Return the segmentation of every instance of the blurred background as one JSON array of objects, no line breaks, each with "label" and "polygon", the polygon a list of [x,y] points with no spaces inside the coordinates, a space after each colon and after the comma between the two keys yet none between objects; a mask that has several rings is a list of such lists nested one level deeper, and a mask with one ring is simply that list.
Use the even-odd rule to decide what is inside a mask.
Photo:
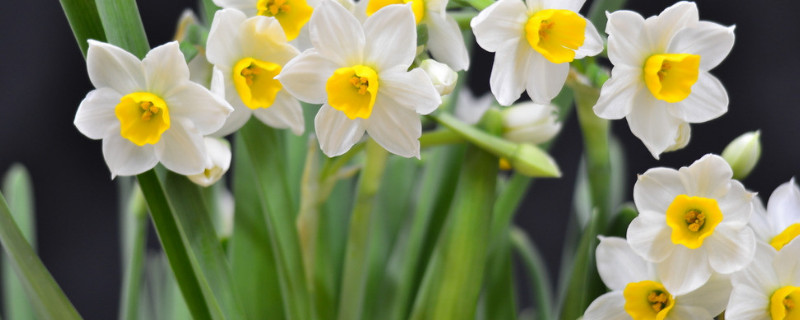
[{"label": "blurred background", "polygon": [[[116,187],[103,160],[100,141],[90,140],[79,133],[72,123],[79,103],[92,87],[88,80],[84,61],[59,4],[55,1],[7,1],[0,13],[0,108],[5,111],[0,118],[0,173],[16,162],[24,164],[32,175],[36,201],[38,250],[43,261],[85,319],[113,319],[117,313],[121,276]],[[748,189],[758,192],[765,201],[774,189],[800,172],[800,84],[798,54],[800,50],[800,21],[797,17],[799,5],[789,0],[748,1],[742,0],[699,0],[700,19],[736,26],[736,44],[726,61],[711,72],[724,83],[730,98],[729,112],[714,121],[692,126],[692,140],[685,149],[663,155],[657,162],[630,132],[625,121],[612,122],[613,132],[625,148],[627,192],[625,196],[629,201],[636,176],[655,166],[678,167],[688,165],[706,153],[720,153],[729,141],[746,131],[761,130],[763,151],[761,161],[744,183]],[[567,220],[571,212],[573,188],[583,145],[573,113],[569,116],[552,152],[564,173],[563,179],[535,181],[516,217],[517,224],[529,232],[545,256],[553,279],[557,277]],[[139,6],[151,47],[171,40],[177,19],[183,10],[194,5],[194,0],[165,1],[139,0]],[[493,55],[477,49],[472,60],[470,85],[475,93],[486,93]],[[627,7],[646,17],[657,14],[675,1],[662,0],[630,0]]]}]

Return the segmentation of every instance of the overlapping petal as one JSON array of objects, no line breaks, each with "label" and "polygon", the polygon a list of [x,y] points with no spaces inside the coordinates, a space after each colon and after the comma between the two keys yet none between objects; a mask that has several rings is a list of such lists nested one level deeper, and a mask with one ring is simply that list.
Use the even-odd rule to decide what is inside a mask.
[{"label": "overlapping petal", "polygon": [[633,251],[624,238],[600,237],[600,243],[597,248],[596,255],[598,272],[604,283],[612,290],[623,290],[628,283],[648,280],[652,280],[653,276],[648,269],[648,263]]},{"label": "overlapping petal", "polygon": [[155,145],[155,154],[158,159],[167,169],[183,175],[189,175],[201,173],[206,167],[210,166],[210,161],[207,156],[203,137],[197,129],[191,122],[181,119],[176,119],[172,121],[170,130],[165,131],[158,144]]},{"label": "overlapping petal", "polygon": [[646,90],[639,90],[633,99],[634,103],[631,111],[626,118],[632,133],[644,143],[647,148],[657,160],[661,153],[675,143],[677,134],[682,121],[670,115],[667,109],[666,102],[657,100]]},{"label": "overlapping petal", "polygon": [[118,175],[125,176],[135,175],[146,171],[153,168],[158,162],[153,145],[145,145],[141,147],[124,138],[120,134],[120,128],[118,124],[111,127],[103,139],[102,146],[103,155],[106,162],[112,175],[112,179]]},{"label": "overlapping petal", "polygon": [[613,291],[603,295],[594,300],[587,309],[583,317],[583,320],[627,320],[631,319],[630,315],[624,310],[625,300],[622,291]]},{"label": "overlapping petal", "polygon": [[414,17],[409,4],[405,5],[390,5],[379,10],[365,21],[364,26],[365,39],[364,54],[364,59],[373,64],[380,70],[384,70],[398,66],[408,69],[416,55],[416,44],[417,40]]},{"label": "overlapping petal", "polygon": [[663,261],[657,264],[656,270],[661,281],[669,292],[674,295],[682,295],[692,291],[703,285],[708,281],[712,274],[712,270],[704,253],[700,250],[693,250],[680,245],[676,245],[670,255]]},{"label": "overlapping petal", "polygon": [[357,19],[343,7],[333,1],[323,1],[317,9],[313,13],[308,24],[312,44],[317,51],[323,56],[342,66],[349,66],[357,64],[363,61],[363,54],[365,43],[365,33]]},{"label": "overlapping petal", "polygon": [[[529,48],[527,43],[520,41],[515,42],[509,42],[505,47],[498,49],[494,60],[490,77],[490,88],[497,101],[502,105],[506,106],[510,105],[520,97],[526,86],[528,72],[533,59],[534,51]],[[540,55],[541,60],[545,60]]]},{"label": "overlapping petal", "polygon": [[671,229],[665,223],[665,218],[663,214],[651,211],[641,211],[639,215],[630,224],[627,231],[627,240],[632,249],[646,260],[652,262],[660,262],[665,260],[672,254],[676,247],[671,241]]},{"label": "overlapping petal", "polygon": [[271,127],[285,129],[290,129],[296,135],[302,135],[305,125],[303,118],[303,113],[301,104],[284,90],[279,92],[276,96],[275,101],[271,107],[267,108],[261,108],[253,111],[253,114],[260,120]]},{"label": "overlapping petal", "polygon": [[314,49],[308,49],[292,60],[287,63],[277,78],[281,83],[286,91],[301,100],[311,103],[319,104],[324,103],[327,99],[327,94],[325,88],[326,83],[328,79],[340,65],[338,65],[321,53]]},{"label": "overlapping petal", "polygon": [[518,0],[499,0],[480,12],[476,17],[471,20],[470,24],[476,40],[483,49],[491,52],[495,52],[505,47],[509,47],[509,42],[519,42],[520,38],[524,35],[524,26],[527,21],[528,17],[526,13],[527,9],[524,3]]},{"label": "overlapping petal", "polygon": [[384,103],[376,102],[369,120],[365,122],[366,130],[370,137],[387,150],[392,153],[405,157],[415,157],[419,158],[420,147],[419,138],[421,135],[421,123],[417,112],[404,108],[393,108],[390,103]]},{"label": "overlapping petal", "polygon": [[95,88],[100,88],[109,87],[121,93],[126,94],[131,92],[144,91],[147,87],[143,67],[141,61],[132,54],[118,47],[105,43],[93,40],[88,40],[89,44],[89,48],[87,54],[87,66],[89,78]]},{"label": "overlapping petal", "polygon": [[441,103],[441,98],[428,77],[422,69],[416,69],[406,72],[401,69],[395,68],[395,69],[380,73],[380,81],[381,88],[379,92],[379,100],[389,99],[396,105],[404,107],[409,110],[413,110],[421,114],[428,114],[435,110]]},{"label": "overlapping petal", "polygon": [[89,92],[80,105],[76,114],[74,121],[75,125],[81,133],[92,139],[102,139],[117,120],[115,113],[115,108],[116,104],[120,103],[121,94],[108,87],[104,87]]},{"label": "overlapping petal", "polygon": [[172,95],[177,85],[181,85],[189,81],[189,69],[184,56],[180,49],[177,41],[174,41],[161,45],[149,51],[142,61],[142,65],[144,69],[148,91],[164,97]]},{"label": "overlapping petal", "polygon": [[684,188],[678,171],[672,169],[659,167],[650,169],[642,175],[639,176],[634,186],[633,193],[634,201],[639,211],[651,211],[665,213],[671,202],[680,194],[686,194],[686,189]]},{"label": "overlapping petal", "polygon": [[430,14],[427,19],[428,33],[428,47],[434,58],[448,65],[456,71],[466,70],[470,67],[469,54],[465,45],[461,31],[455,19],[448,15]]},{"label": "overlapping petal", "polygon": [[332,157],[340,155],[349,150],[354,144],[360,140],[366,130],[365,125],[361,119],[350,120],[344,113],[334,109],[326,103],[320,109],[315,118],[315,123],[316,133],[320,143],[320,147],[327,156]]}]

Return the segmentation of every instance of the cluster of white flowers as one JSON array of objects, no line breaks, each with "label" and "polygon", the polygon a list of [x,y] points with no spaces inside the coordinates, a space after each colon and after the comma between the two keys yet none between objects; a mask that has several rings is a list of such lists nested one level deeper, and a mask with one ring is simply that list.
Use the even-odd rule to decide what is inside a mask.
[{"label": "cluster of white flowers", "polygon": [[665,168],[654,168],[641,175],[634,186],[634,200],[639,213],[629,226],[626,240],[618,238],[602,238],[597,250],[597,265],[602,279],[612,291],[596,299],[586,312],[584,319],[711,319],[725,310],[725,319],[795,319],[800,313],[800,266],[800,213],[800,190],[791,180],[774,191],[766,211],[754,194],[746,191],[742,184],[732,178],[733,172],[721,156],[707,155],[690,166],[676,170]]}]

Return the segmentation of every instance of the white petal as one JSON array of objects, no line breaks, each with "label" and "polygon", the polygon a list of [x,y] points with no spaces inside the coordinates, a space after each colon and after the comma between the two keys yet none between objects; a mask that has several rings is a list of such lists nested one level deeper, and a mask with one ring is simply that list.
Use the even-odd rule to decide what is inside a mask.
[{"label": "white petal", "polygon": [[220,66],[232,67],[237,61],[243,57],[239,34],[240,26],[247,18],[241,11],[233,9],[225,9],[216,11],[207,40],[206,54],[209,62],[215,65]]},{"label": "white petal", "polygon": [[162,96],[162,98],[170,94],[172,90],[189,82],[189,69],[184,56],[180,49],[177,41],[173,41],[157,47],[149,51],[142,61],[145,72],[145,77],[149,91]]},{"label": "white petal", "polygon": [[499,51],[502,47],[507,47],[509,42],[517,43],[515,42],[525,41],[524,36],[524,26],[528,19],[526,5],[518,0],[499,0],[480,12],[470,23],[477,42],[484,50],[491,52]]},{"label": "white petal", "polygon": [[645,26],[654,51],[664,51],[670,41],[675,35],[679,31],[684,28],[694,26],[699,20],[699,14],[695,3],[682,1],[677,3],[666,9],[657,17],[647,19]]},{"label": "white petal", "polygon": [[767,211],[760,197],[755,195],[753,202],[753,209],[749,223],[753,230],[756,236],[759,241],[769,242],[774,235],[769,222],[767,219]]},{"label": "white petal", "polygon": [[740,182],[733,180],[730,185],[730,189],[723,198],[717,199],[719,207],[723,215],[723,223],[734,228],[740,228],[746,226],[751,219],[753,208],[753,200],[754,194],[745,190],[743,185]]},{"label": "white petal", "polygon": [[467,70],[469,67],[469,54],[463,39],[462,33],[455,19],[448,15],[442,16],[434,14],[429,16],[427,20],[428,32],[428,47],[435,59],[449,65],[454,71]]},{"label": "white petal", "polygon": [[634,98],[639,91],[644,90],[642,79],[642,68],[634,68],[624,65],[617,65],[612,69],[611,76],[602,87],[599,99],[593,108],[596,115],[601,118],[614,120],[623,118],[629,114],[634,106]]},{"label": "white petal", "polygon": [[601,235],[599,244],[596,250],[597,267],[601,278],[608,288],[612,290],[623,290],[627,284],[647,280],[651,280],[648,271],[648,263],[641,257],[634,252],[625,239],[613,237],[602,237]]},{"label": "white petal", "polygon": [[594,300],[587,309],[583,316],[582,320],[630,320],[631,318],[624,308],[625,303],[625,299],[622,291],[613,291],[603,295]]},{"label": "white petal", "polygon": [[328,157],[332,157],[340,155],[348,151],[354,144],[360,140],[366,130],[362,120],[358,118],[351,121],[343,112],[334,109],[326,103],[320,109],[315,118],[315,127],[317,136],[319,140],[321,149]]},{"label": "white petal", "polygon": [[683,306],[690,306],[705,309],[709,315],[719,315],[726,307],[732,288],[730,279],[726,276],[713,275],[706,284],[695,290],[685,295],[676,298],[676,304]]},{"label": "white petal", "polygon": [[87,66],[89,78],[95,88],[109,87],[124,95],[132,92],[143,91],[147,88],[142,63],[132,54],[120,48],[110,44],[92,40],[88,40],[89,44],[89,48],[87,54]]},{"label": "white petal", "polygon": [[690,249],[682,245],[676,245],[670,256],[662,262],[657,265],[656,269],[659,277],[667,290],[672,294],[676,296],[685,294],[698,288],[706,283],[712,274],[712,270],[708,264],[708,260],[703,250],[699,249]]},{"label": "white petal", "polygon": [[665,318],[665,320],[703,320],[712,319],[717,315],[712,315],[708,313],[705,309],[697,307],[691,306],[687,306],[681,305],[679,301],[676,300],[676,304],[673,308]]},{"label": "white petal", "polygon": [[634,98],[634,106],[626,118],[632,133],[644,143],[647,148],[657,160],[660,154],[675,143],[679,128],[683,121],[672,116],[667,111],[666,102],[655,99],[649,91],[643,89],[638,91]]},{"label": "white petal", "polygon": [[364,48],[364,59],[369,63],[374,63],[378,70],[385,70],[397,66],[402,66],[407,70],[416,56],[416,43],[417,39],[415,21],[410,5],[393,5],[387,6],[377,11],[364,22],[364,30],[366,42]]},{"label": "white petal", "polygon": [[665,213],[670,205],[678,195],[686,193],[681,181],[678,171],[668,168],[659,167],[650,169],[643,174],[639,176],[634,186],[633,195],[636,206],[639,211],[652,211]]},{"label": "white petal", "polygon": [[285,89],[294,96],[303,101],[315,104],[319,104],[323,103],[327,100],[326,83],[328,79],[339,66],[314,49],[309,49],[287,63],[277,77]]},{"label": "white petal", "polygon": [[222,8],[233,8],[241,10],[245,9],[249,9],[255,11],[258,0],[212,0],[216,5]]},{"label": "white petal", "polygon": [[[523,71],[528,73],[528,77],[526,85],[528,95],[534,103],[547,104],[556,97],[563,87],[569,72],[569,63],[554,64],[549,61],[539,53],[529,49],[532,53],[529,62],[529,67]],[[521,72],[520,69],[515,72]]]},{"label": "white petal", "polygon": [[203,137],[190,121],[172,120],[170,128],[162,134],[161,139],[155,146],[155,153],[160,162],[168,169],[174,172],[184,175],[191,175],[200,173],[211,164],[207,154]]},{"label": "white petal", "polygon": [[727,93],[721,82],[714,76],[704,71],[701,71],[696,82],[692,87],[690,95],[685,99],[676,103],[669,103],[668,107],[671,115],[684,121],[691,123],[702,123],[716,118],[726,113],[728,109],[728,105],[729,101]]},{"label": "white petal", "polygon": [[753,259],[756,248],[756,241],[752,229],[745,227],[738,230],[719,224],[710,237],[704,239],[703,248],[708,254],[708,260],[711,267],[717,272],[723,274],[729,274],[741,270],[749,264]]},{"label": "white petal", "polygon": [[780,285],[777,274],[773,267],[773,262],[777,254],[776,250],[766,243],[758,242],[756,246],[756,251],[752,262],[742,271],[734,273],[731,277],[733,285],[735,289],[742,288],[746,288],[751,291],[761,292],[766,294],[771,292]]},{"label": "white petal", "polygon": [[412,110],[422,114],[428,114],[434,111],[441,103],[441,98],[432,83],[430,79],[423,70],[416,68],[408,72],[396,68],[379,74],[379,89],[378,94],[386,99],[388,104],[400,106],[408,110]]},{"label": "white petal", "polygon": [[140,174],[154,167],[158,162],[153,145],[147,144],[140,147],[120,135],[120,127],[117,125],[110,128],[103,140],[102,147],[104,158],[112,175],[112,179],[116,176],[128,176]]},{"label": "white petal", "polygon": [[288,43],[286,36],[279,22],[274,18],[262,16],[257,16],[248,19],[242,23],[239,29],[239,33],[242,40],[241,46],[243,55],[261,60],[283,65],[300,53],[297,49]]},{"label": "white petal", "polygon": [[358,21],[354,16],[338,3],[334,1],[323,1],[321,5],[315,9],[308,24],[312,45],[324,56],[342,66],[351,66],[361,63],[365,42],[364,30]]},{"label": "white petal", "polygon": [[768,201],[767,214],[767,218],[774,231],[781,232],[790,225],[800,222],[800,190],[792,178],[792,180],[781,185],[774,190]]},{"label": "white petal", "polygon": [[490,108],[494,98],[489,94],[485,94],[478,98],[474,97],[471,91],[467,88],[462,88],[459,92],[455,112],[455,116],[462,121],[468,124],[477,124],[485,112]]},{"label": "white petal", "polygon": [[220,129],[233,109],[227,102],[220,97],[213,94],[205,88],[193,82],[187,82],[182,86],[174,89],[170,96],[164,97],[167,104],[170,115],[173,119],[178,118],[186,119],[192,122],[201,135],[207,135]]},{"label": "white petal", "polygon": [[532,58],[534,52],[526,42],[520,41],[515,42],[510,42],[504,47],[497,50],[493,64],[490,77],[490,88],[498,103],[504,106],[508,106],[517,100],[525,89],[527,80],[526,73],[530,68],[529,62]]},{"label": "white petal", "polygon": [[366,126],[366,130],[370,137],[390,152],[405,157],[419,157],[420,149],[419,137],[421,136],[421,122],[418,115],[415,111],[404,108],[397,108],[390,104],[383,104],[385,100],[379,94],[369,119],[365,122]]},{"label": "white petal", "polygon": [[650,53],[644,30],[645,19],[636,12],[625,10],[620,10],[612,13],[607,13],[608,22],[605,30],[608,35],[608,56],[615,68],[623,65],[637,69],[641,69],[644,64],[645,60]]},{"label": "white petal", "polygon": [[672,243],[671,238],[671,230],[666,224],[664,214],[651,211],[641,211],[639,214],[630,224],[627,231],[627,240],[632,249],[646,260],[652,262],[660,262],[668,258],[673,251],[677,246]]},{"label": "white petal", "polygon": [[668,47],[667,52],[696,54],[701,56],[700,63],[700,69],[705,71],[713,69],[727,57],[733,46],[735,38],[734,31],[734,27],[727,27],[711,22],[701,21],[691,27],[680,30],[671,41]]},{"label": "white petal", "polygon": [[683,167],[678,170],[687,195],[718,199],[724,197],[730,190],[732,175],[732,170],[726,161],[719,156],[711,154],[707,154],[688,167]]},{"label": "white petal", "polygon": [[[604,43],[602,38],[595,27],[592,22],[585,18],[583,18],[586,22],[584,41],[583,45],[575,51],[576,54],[575,59],[581,59],[587,56],[594,56],[602,52],[604,48]],[[580,1],[578,0],[572,0],[575,1]]]},{"label": "white petal", "polygon": [[245,106],[241,103],[233,104],[234,109],[227,118],[225,122],[220,129],[210,135],[217,137],[222,137],[232,133],[236,131],[242,127],[250,118],[253,113],[252,109]]},{"label": "white petal", "polygon": [[585,0],[540,0],[544,9],[562,9],[572,11],[577,13],[581,8],[585,2]]},{"label": "white petal", "polygon": [[277,95],[273,105],[268,108],[260,108],[253,111],[253,114],[264,123],[272,127],[283,129],[290,128],[295,135],[301,135],[304,130],[303,110],[299,102],[284,90],[281,90]]},{"label": "white petal", "polygon": [[102,139],[111,127],[120,124],[115,114],[115,106],[120,103],[121,94],[108,87],[104,87],[89,92],[80,105],[75,116],[74,123],[78,130],[86,136],[92,139]]},{"label": "white petal", "polygon": [[779,281],[783,284],[792,284],[796,286],[800,284],[800,259],[797,258],[800,257],[800,238],[795,238],[781,249],[777,254],[773,263]]},{"label": "white petal", "polygon": [[734,286],[725,313],[725,319],[734,320],[769,319],[771,318],[769,311],[770,301],[770,297],[759,291],[749,287],[740,287]]}]

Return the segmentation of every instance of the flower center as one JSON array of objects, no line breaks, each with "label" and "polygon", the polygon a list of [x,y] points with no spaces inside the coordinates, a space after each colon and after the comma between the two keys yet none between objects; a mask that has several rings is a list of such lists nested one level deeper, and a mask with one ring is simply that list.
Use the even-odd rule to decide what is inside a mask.
[{"label": "flower center", "polygon": [[785,229],[779,234],[774,237],[769,243],[777,250],[781,250],[783,246],[784,246],[800,235],[800,223],[794,223]]},{"label": "flower center", "polygon": [[685,195],[677,195],[666,211],[666,221],[668,226],[672,228],[671,241],[676,244],[681,244],[691,249],[696,249],[702,246],[703,240],[712,234],[714,229],[722,220],[723,216],[715,199],[700,197],[692,197]]},{"label": "flower center", "polygon": [[257,5],[257,14],[264,16],[275,17],[281,25],[289,41],[295,39],[298,35],[302,27],[309,21],[313,8],[309,6],[305,0],[258,0]]},{"label": "flower center", "polygon": [[690,95],[692,86],[696,83],[699,73],[699,68],[700,56],[691,54],[654,54],[647,59],[644,68],[644,76],[645,82],[649,90],[657,99],[672,103],[682,101]]},{"label": "flower center", "polygon": [[775,291],[770,300],[770,314],[772,320],[796,320],[800,319],[800,287],[792,286],[785,286]]},{"label": "flower center", "polygon": [[635,320],[648,320],[652,319],[663,320],[675,304],[675,300],[662,284],[654,281],[647,280],[626,285],[623,294],[625,301],[624,310]]},{"label": "flower center", "polygon": [[147,144],[155,144],[159,141],[161,136],[170,126],[170,119],[167,106],[163,99],[149,92],[135,92],[123,96],[115,108],[115,113],[120,122],[121,128],[121,136],[140,146]]},{"label": "flower center", "polygon": [[367,16],[370,16],[382,8],[389,5],[394,4],[405,4],[410,2],[412,5],[412,9],[415,18],[416,24],[419,24],[425,15],[425,4],[424,0],[369,0],[369,3],[367,5],[366,12]]},{"label": "flower center", "polygon": [[575,51],[584,44],[585,36],[586,20],[576,13],[568,10],[558,9],[546,9],[537,12],[530,16],[525,26],[526,38],[531,47],[553,63],[562,63],[574,61]]},{"label": "flower center", "polygon": [[234,85],[243,103],[251,109],[266,108],[270,107],[273,103],[278,92],[282,89],[282,85],[278,80],[274,79],[281,71],[281,66],[274,63],[263,61],[248,57],[240,60],[234,65],[232,77]]},{"label": "flower center", "polygon": [[328,94],[328,102],[330,106],[345,113],[349,119],[362,118],[367,119],[371,114],[378,90],[379,83],[377,74],[372,68],[361,65],[357,65],[352,67],[339,68],[334,73],[327,81],[326,86],[326,90]]}]

